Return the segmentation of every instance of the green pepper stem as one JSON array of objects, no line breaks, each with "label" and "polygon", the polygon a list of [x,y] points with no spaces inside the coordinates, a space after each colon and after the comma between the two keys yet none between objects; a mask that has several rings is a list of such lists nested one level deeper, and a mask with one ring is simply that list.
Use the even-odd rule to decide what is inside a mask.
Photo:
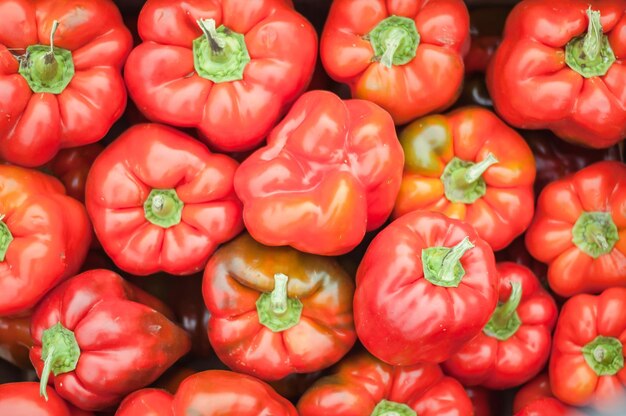
[{"label": "green pepper stem", "polygon": [[385,40],[385,50],[379,62],[387,68],[391,68],[393,64],[393,59],[396,52],[403,38],[406,36],[404,31],[400,29],[393,28],[389,35]]},{"label": "green pepper stem", "polygon": [[50,54],[54,55],[54,38],[59,25],[59,22],[56,20],[53,21],[51,32],[50,35]]},{"label": "green pepper stem", "polygon": [[73,332],[64,327],[60,322],[42,332],[42,341],[41,358],[44,362],[44,366],[41,374],[40,387],[40,395],[48,400],[46,389],[51,371],[55,376],[72,371],[76,368],[80,355],[80,349]]},{"label": "green pepper stem", "polygon": [[591,223],[585,230],[585,237],[587,241],[591,241],[595,243],[599,247],[601,251],[608,251],[610,247],[607,239],[604,235],[605,230],[600,224],[596,223]]},{"label": "green pepper stem", "polygon": [[463,240],[453,247],[450,250],[444,257],[442,262],[441,275],[441,280],[448,281],[452,281],[456,279],[455,273],[455,269],[459,263],[464,254],[471,248],[475,247],[473,243],[470,241],[469,237],[465,237]]},{"label": "green pepper stem", "polygon": [[13,240],[12,234],[5,222],[4,223],[5,214],[1,214],[0,217],[0,262],[3,262],[5,260],[6,254],[10,244]]},{"label": "green pepper stem", "polygon": [[582,348],[582,353],[585,360],[594,372],[599,376],[611,376],[616,374],[624,368],[623,346],[620,340],[614,337],[598,336]]},{"label": "green pepper stem", "polygon": [[499,162],[497,158],[492,154],[494,153],[489,153],[486,158],[470,167],[466,170],[465,175],[465,180],[469,185],[479,180],[489,167]]},{"label": "green pepper stem", "polygon": [[603,34],[600,18],[600,12],[592,10],[590,5],[586,12],[589,20],[587,32],[582,41],[582,47],[584,54],[592,60],[596,59],[600,52]]},{"label": "green pepper stem", "polygon": [[506,326],[516,312],[522,297],[522,286],[520,282],[514,281],[510,282],[511,288],[511,292],[507,301],[497,307],[491,318],[493,322],[496,326],[502,327]]},{"label": "green pepper stem", "polygon": [[40,396],[44,397],[46,401],[48,401],[47,388],[49,377],[52,367],[52,365],[55,359],[55,347],[51,346],[48,350],[48,355],[44,361],[44,365],[41,376],[40,385]]},{"label": "green pepper stem", "polygon": [[272,310],[276,315],[281,315],[285,313],[288,309],[287,300],[287,292],[288,276],[279,272],[274,275],[274,288],[270,295],[270,302]]},{"label": "green pepper stem", "polygon": [[215,19],[198,19],[197,22],[207,39],[209,45],[214,53],[219,53],[223,51],[225,47],[225,41],[219,37],[217,32]]}]

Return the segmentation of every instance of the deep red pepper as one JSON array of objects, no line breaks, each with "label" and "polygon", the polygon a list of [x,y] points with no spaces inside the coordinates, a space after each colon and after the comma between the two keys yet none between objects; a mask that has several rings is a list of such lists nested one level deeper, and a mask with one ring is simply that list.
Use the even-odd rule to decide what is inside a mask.
[{"label": "deep red pepper", "polygon": [[513,405],[513,413],[516,413],[529,404],[539,399],[554,397],[552,392],[548,373],[545,372],[538,375],[519,389],[515,395]]},{"label": "deep red pepper", "polygon": [[40,396],[40,388],[38,383],[34,382],[17,382],[13,383],[0,384],[0,414],[6,416],[93,416],[91,412],[78,409],[66,402],[50,387],[46,387],[47,399]]},{"label": "deep red pepper", "polygon": [[472,403],[473,410],[474,412],[474,416],[494,416],[495,414],[493,409],[494,407],[495,395],[491,391],[481,387],[476,386],[472,387],[465,387],[466,392]]},{"label": "deep red pepper", "polygon": [[466,344],[442,365],[445,371],[455,377],[465,385],[480,385],[493,389],[505,389],[520,385],[537,375],[546,364],[550,355],[552,329],[556,322],[558,311],[554,300],[543,288],[534,274],[526,267],[513,263],[506,262],[497,264],[497,270],[500,277],[500,304],[481,333]]},{"label": "deep red pepper", "polygon": [[488,66],[490,60],[501,41],[502,34],[507,16],[510,12],[510,6],[490,6],[476,7],[469,11],[469,15],[471,42],[469,50],[464,57],[465,71],[465,75],[477,72],[484,74]]},{"label": "deep red pepper", "polygon": [[94,143],[90,145],[61,150],[47,166],[53,175],[60,179],[65,186],[66,191],[68,195],[82,202],[85,200],[85,190],[88,173],[94,161],[104,148],[104,146],[98,143]]},{"label": "deep red pepper", "polygon": [[132,285],[113,272],[105,270],[94,270],[80,274],[58,286],[39,304],[32,317],[31,332],[35,343],[30,353],[31,360],[41,378],[42,390],[50,381],[54,386],[59,395],[78,407],[88,410],[101,410],[116,404],[127,394],[149,384],[191,348],[188,335],[170,320],[171,313],[163,303]]},{"label": "deep red pepper", "polygon": [[414,211],[397,219],[378,234],[368,248],[357,272],[354,306],[355,324],[360,341],[377,358],[394,365],[411,365],[420,362],[443,362],[474,337],[480,333],[494,311],[498,300],[498,276],[492,249],[469,224],[446,217],[442,214],[425,211]]},{"label": "deep red pepper", "polygon": [[32,369],[29,357],[29,350],[33,343],[30,333],[30,329],[31,317],[28,315],[20,317],[0,317],[0,358],[5,360],[22,369]]}]

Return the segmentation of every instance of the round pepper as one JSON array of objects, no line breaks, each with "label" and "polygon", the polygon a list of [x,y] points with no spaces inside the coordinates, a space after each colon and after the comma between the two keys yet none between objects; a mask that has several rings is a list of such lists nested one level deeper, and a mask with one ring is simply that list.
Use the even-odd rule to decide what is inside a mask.
[{"label": "round pepper", "polygon": [[245,233],[236,239],[220,248],[212,257],[205,270],[203,285],[204,300],[211,315],[208,327],[209,339],[218,357],[233,370],[268,380],[279,380],[292,373],[307,373],[323,369],[335,363],[349,351],[356,339],[352,313],[353,279],[331,258],[301,253],[289,247],[269,247],[261,245]]},{"label": "round pepper", "polygon": [[498,300],[498,276],[492,250],[470,225],[434,212],[414,211],[396,220],[378,234],[368,248],[357,272],[354,302],[354,316],[357,333],[361,342],[374,356],[391,365],[411,365],[421,362],[439,363],[448,359],[465,344],[480,333],[494,311]]},{"label": "round pepper", "polygon": [[234,237],[242,230],[241,205],[234,192],[233,177],[238,164],[228,156],[210,153],[203,144],[172,128],[151,123],[131,127],[103,151],[93,164],[87,180],[86,203],[97,236],[103,248],[119,268],[135,275],[147,275],[162,271],[172,274],[185,275],[201,271],[210,256],[219,244]]},{"label": "round pepper", "polygon": [[60,2],[53,0],[13,0],[0,3],[0,15],[3,23],[0,29],[0,110],[0,158],[12,163],[30,167],[43,165],[52,159],[60,149],[85,145],[102,139],[114,123],[123,114],[126,103],[126,90],[120,71],[132,46],[132,37],[124,25],[119,11],[111,0],[71,0]]},{"label": "round pepper", "polygon": [[211,146],[224,151],[242,151],[257,147],[298,96],[305,90],[313,74],[317,50],[317,37],[314,29],[306,19],[294,11],[290,0],[261,0],[251,4],[249,0],[220,0],[216,1],[194,0],[147,0],[139,16],[138,29],[143,43],[133,50],[125,67],[125,77],[130,95],[141,111],[151,120],[181,127],[195,127]]},{"label": "round pepper", "polygon": [[593,148],[606,148],[622,140],[626,135],[626,85],[623,81],[626,76],[626,68],[622,60],[626,51],[626,0],[601,0],[591,3],[586,0],[528,0],[518,4],[508,16],[502,42],[491,61],[487,74],[487,84],[497,112],[511,125],[525,129],[549,129],[562,139]]},{"label": "round pepper", "polygon": [[545,372],[538,375],[519,389],[515,395],[513,405],[513,413],[516,413],[529,404],[541,398],[554,398],[551,388],[548,372]]},{"label": "round pepper", "polygon": [[41,379],[41,393],[45,396],[48,382],[52,383],[59,395],[78,407],[87,410],[102,410],[119,403],[125,395],[149,384],[155,380],[170,366],[190,350],[190,341],[186,332],[171,321],[172,314],[160,301],[130,284],[113,272],[106,270],[94,270],[80,274],[58,286],[39,304],[32,317],[31,331],[34,341],[29,357]]},{"label": "round pepper", "polygon": [[618,162],[606,161],[596,163],[574,174],[549,184],[540,194],[537,205],[536,215],[526,234],[526,246],[532,256],[548,265],[548,280],[551,289],[559,295],[567,297],[583,292],[596,293],[613,286],[626,286],[626,210],[623,206],[626,202],[626,165]]},{"label": "round pepper", "polygon": [[40,392],[39,384],[35,382],[16,382],[10,383],[0,384],[0,414],[8,416],[93,416],[91,412],[78,409],[66,402],[50,387],[46,387],[47,398],[41,397]]},{"label": "round pepper", "polygon": [[465,385],[480,385],[493,389],[505,389],[520,385],[529,380],[542,370],[550,357],[551,335],[558,313],[555,302],[542,287],[539,281],[530,270],[523,266],[513,263],[506,262],[497,264],[497,270],[500,277],[500,302],[483,331],[477,336],[466,344],[442,365],[446,373],[456,378]]},{"label": "round pepper", "polygon": [[313,91],[304,94],[268,138],[268,144],[254,153],[241,164],[235,175],[235,189],[244,206],[243,216],[246,228],[257,241],[270,246],[289,245],[301,251],[324,255],[344,254],[355,248],[362,240],[366,232],[380,227],[390,215],[400,185],[403,157],[392,120],[386,112],[376,105],[364,100],[342,100],[330,92]]},{"label": "round pepper", "polygon": [[456,110],[449,114],[427,116],[412,123],[401,132],[399,138],[405,154],[405,163],[402,183],[393,212],[393,217],[397,218],[410,211],[427,210],[441,212],[452,218],[464,220],[475,227],[480,237],[486,241],[496,250],[504,248],[527,228],[533,217],[533,184],[535,177],[535,166],[532,152],[520,135],[510,128],[489,111],[478,107],[471,107]]},{"label": "round pepper", "polygon": [[626,288],[609,288],[597,296],[583,294],[574,296],[566,302],[561,311],[553,338],[553,348],[549,366],[549,374],[552,391],[555,397],[568,404],[579,406],[590,404],[601,407],[605,406],[626,394],[626,369],[624,365],[626,334]]},{"label": "round pepper", "polygon": [[166,391],[154,388],[146,388],[134,392],[128,395],[120,404],[114,416],[174,416],[172,406],[173,396]]},{"label": "round pepper", "polygon": [[453,378],[444,376],[438,365],[424,363],[403,367],[396,367],[383,363],[367,353],[358,353],[342,361],[332,374],[317,381],[300,399],[297,406],[300,416],[382,416],[386,415],[403,416],[426,416],[449,415],[468,416],[473,415],[472,403],[460,383]]},{"label": "round pepper", "polygon": [[464,71],[462,56],[469,46],[469,18],[467,8],[462,0],[401,1],[369,0],[335,0],[332,4],[321,39],[320,55],[327,73],[335,80],[348,84],[354,98],[365,99],[378,104],[390,113],[396,124],[403,124],[426,114],[443,110],[453,104],[460,94]]}]

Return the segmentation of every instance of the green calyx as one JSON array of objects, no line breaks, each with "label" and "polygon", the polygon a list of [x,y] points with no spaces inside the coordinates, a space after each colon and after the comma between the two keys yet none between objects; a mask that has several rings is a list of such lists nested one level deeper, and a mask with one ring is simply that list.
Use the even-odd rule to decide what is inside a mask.
[{"label": "green calyx", "polygon": [[44,362],[44,367],[41,374],[40,387],[40,395],[44,397],[48,400],[46,389],[48,382],[50,372],[54,373],[55,376],[72,371],[76,368],[80,355],[80,349],[73,332],[65,327],[60,323],[58,323],[43,332],[42,339],[42,353],[41,358]]},{"label": "green calyx", "polygon": [[180,223],[182,216],[182,211],[185,204],[179,198],[174,189],[153,189],[144,203],[144,211],[146,219],[153,224],[164,228],[168,228]]},{"label": "green calyx", "polygon": [[376,406],[370,416],[417,416],[417,413],[406,404],[389,401],[382,399]]},{"label": "green calyx", "polygon": [[597,336],[594,340],[585,345],[582,349],[582,352],[585,360],[598,376],[611,376],[616,374],[624,367],[623,344],[615,337]]},{"label": "green calyx", "polygon": [[58,27],[58,21],[54,21],[50,37],[50,45],[32,45],[26,48],[26,54],[18,58],[20,63],[19,68],[19,72],[24,78],[34,93],[44,93],[61,94],[69,84],[74,75],[75,70],[71,52],[68,50],[60,48],[54,46],[54,36]]},{"label": "green calyx", "polygon": [[469,162],[454,157],[446,166],[440,178],[444,186],[444,193],[447,199],[454,203],[462,203],[471,204],[483,196],[486,192],[487,186],[482,176],[487,169],[498,162],[497,158],[490,152],[486,158],[477,163]]},{"label": "green calyx", "polygon": [[496,308],[489,321],[483,330],[486,335],[501,341],[505,341],[515,334],[521,325],[521,321],[517,313],[517,309],[521,300],[522,294],[522,287],[520,282],[511,282],[511,293],[509,298],[505,303],[499,304]]},{"label": "green calyx", "polygon": [[464,254],[475,246],[470,242],[469,237],[465,237],[464,239],[452,248],[444,247],[430,247],[422,250],[422,258],[424,278],[434,285],[445,287],[458,287],[465,273],[460,260]]},{"label": "green calyx", "polygon": [[274,274],[275,285],[273,291],[269,293],[262,293],[256,303],[257,311],[260,323],[274,332],[281,332],[294,326],[299,323],[303,305],[299,299],[289,298],[287,292],[288,276],[281,273]]},{"label": "green calyx", "polygon": [[584,212],[577,220],[572,229],[572,242],[582,251],[595,259],[610,252],[619,239],[618,230],[611,217],[611,214],[607,212]]},{"label": "green calyx", "polygon": [[389,69],[394,65],[402,65],[411,61],[415,56],[420,40],[420,36],[417,30],[414,20],[405,17],[397,16],[391,16],[379,22],[379,23],[367,36],[372,46],[376,60]]},{"label": "green calyx", "polygon": [[593,11],[590,6],[587,12],[589,22],[586,34],[575,38],[568,42],[565,49],[565,61],[569,67],[584,77],[587,78],[605,75],[616,59],[615,55],[609,43],[608,37],[603,34],[599,11]]},{"label": "green calyx", "polygon": [[216,83],[234,81],[243,79],[244,69],[250,61],[250,58],[245,41],[244,35],[239,33],[234,32],[222,25],[216,29],[216,24],[214,19],[199,19],[197,22],[204,34],[193,41],[193,50],[195,70],[202,77],[210,80]]},{"label": "green calyx", "polygon": [[14,240],[11,232],[6,224],[3,220],[5,215],[1,215],[0,218],[0,262],[3,262],[5,260],[6,254],[10,244]]}]

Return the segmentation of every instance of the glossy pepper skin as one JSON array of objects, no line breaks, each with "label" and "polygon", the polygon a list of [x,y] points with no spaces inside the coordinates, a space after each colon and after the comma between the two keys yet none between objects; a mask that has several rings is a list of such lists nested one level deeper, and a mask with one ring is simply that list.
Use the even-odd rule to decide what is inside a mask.
[{"label": "glossy pepper skin", "polygon": [[12,383],[0,384],[0,414],[4,415],[21,416],[93,416],[91,412],[78,409],[63,400],[52,387],[46,387],[48,399],[40,396],[39,384],[35,382],[16,382]]},{"label": "glossy pepper skin", "polygon": [[577,295],[568,300],[562,308],[553,338],[553,348],[549,366],[549,374],[552,391],[555,397],[568,404],[579,406],[584,405],[605,406],[613,400],[623,397],[626,392],[626,370],[624,363],[626,336],[626,288],[611,288],[596,296],[585,294]]},{"label": "glossy pepper skin", "polygon": [[118,403],[126,394],[148,385],[190,349],[190,341],[188,335],[171,321],[171,313],[160,301],[128,283],[115,273],[107,270],[93,270],[78,275],[58,286],[39,304],[32,318],[31,332],[34,340],[34,345],[30,353],[31,360],[41,378],[41,386],[45,386],[49,379],[60,396],[80,408],[87,410],[101,410]]},{"label": "glossy pepper skin", "polygon": [[33,369],[29,357],[29,350],[33,343],[30,333],[30,327],[31,317],[28,315],[17,317],[0,317],[0,358],[5,360],[22,369]]},{"label": "glossy pepper skin", "polygon": [[532,256],[548,265],[548,280],[551,289],[559,295],[568,297],[578,293],[596,293],[613,286],[626,286],[626,211],[624,207],[626,200],[626,165],[619,162],[607,161],[594,164],[574,174],[549,184],[539,196],[535,217],[526,234],[526,246]]},{"label": "glossy pepper skin", "polygon": [[518,4],[508,16],[502,43],[494,55],[487,73],[487,84],[497,112],[511,125],[525,129],[549,129],[562,139],[592,148],[606,148],[618,142],[626,135],[626,87],[623,81],[626,71],[622,58],[626,52],[626,2],[622,0],[601,0],[590,3],[584,0],[529,0]]},{"label": "glossy pepper skin", "polygon": [[234,237],[242,230],[241,205],[233,190],[233,176],[238,165],[232,158],[209,152],[203,144],[172,128],[154,124],[145,124],[132,127],[105,149],[94,163],[87,179],[86,203],[96,234],[104,249],[119,268],[135,275],[147,275],[162,271],[178,275],[191,274],[202,270],[217,245]]},{"label": "glossy pepper skin", "polygon": [[497,304],[499,279],[492,250],[470,225],[434,212],[414,211],[394,221],[376,236],[368,248],[357,272],[354,305],[355,326],[360,341],[374,356],[392,365],[411,365],[421,362],[439,363],[445,361],[480,332],[487,323]]},{"label": "glossy pepper skin", "polygon": [[249,0],[188,1],[148,0],[139,15],[138,28],[143,43],[133,50],[125,67],[125,77],[130,95],[139,108],[150,120],[182,127],[195,127],[211,146],[223,151],[242,151],[257,147],[292,103],[306,88],[313,74],[317,52],[317,36],[311,24],[294,10],[290,0],[261,0],[251,4]]},{"label": "glossy pepper skin", "polygon": [[513,405],[513,413],[516,413],[529,404],[541,398],[554,398],[551,388],[548,372],[547,371],[540,374],[524,385],[519,389],[515,395]]},{"label": "glossy pepper skin", "polygon": [[228,371],[216,370],[209,370],[192,375],[182,382],[178,391],[173,397],[165,392],[153,389],[140,390],[132,394],[122,403],[115,416],[217,416],[226,415],[249,416],[267,415],[276,416],[298,416],[296,409],[291,403],[279,395],[267,384],[253,377]]},{"label": "glossy pepper skin", "polygon": [[82,202],[85,202],[85,194],[87,177],[90,169],[94,161],[104,148],[102,144],[98,143],[94,143],[89,145],[61,150],[47,166],[50,172],[64,184],[67,194],[72,197]]},{"label": "glossy pepper skin", "polygon": [[0,254],[0,316],[14,315],[29,310],[53,287],[79,270],[86,255],[91,239],[90,225],[84,206],[77,201],[65,195],[64,189],[60,182],[52,177],[33,170],[7,165],[0,165]]},{"label": "glossy pepper skin", "polygon": [[417,120],[406,127],[399,136],[405,155],[405,163],[402,183],[392,215],[395,219],[410,211],[425,210],[441,212],[452,218],[463,220],[475,227],[480,237],[488,242],[495,251],[505,247],[528,227],[533,217],[533,184],[535,177],[535,164],[531,150],[519,134],[509,127],[490,111],[477,107],[469,107],[454,111],[447,115],[433,115]]},{"label": "glossy pepper skin", "polygon": [[514,416],[583,416],[585,415],[565,405],[557,399],[548,397],[543,398],[540,398],[530,403],[514,414]]},{"label": "glossy pepper skin", "polygon": [[367,353],[361,352],[342,361],[330,376],[322,378],[306,391],[298,403],[299,416],[363,416],[393,414],[403,416],[433,416],[440,415],[469,416],[474,414],[471,401],[459,382],[452,378],[444,376],[438,365],[425,363],[404,367],[394,367],[384,363]]},{"label": "glossy pepper skin", "polygon": [[[52,159],[60,149],[85,145],[100,140],[124,111],[126,103],[126,90],[120,71],[132,46],[131,35],[124,25],[118,9],[111,0],[73,0],[61,2],[53,0],[8,0],[0,4],[0,15],[4,17],[0,36],[0,157],[12,163],[30,167],[43,165]],[[51,36],[53,40],[52,51],[50,45]]]},{"label": "glossy pepper skin", "polygon": [[296,102],[285,118],[270,134],[267,145],[254,153],[242,163],[235,176],[235,189],[244,206],[244,222],[251,235],[259,242],[273,246],[289,245],[301,251],[324,255],[346,254],[360,243],[366,232],[380,227],[390,214],[400,185],[403,157],[392,120],[386,112],[376,105],[364,100],[342,100],[330,92],[313,91],[305,94]]},{"label": "glossy pepper skin", "polygon": [[365,99],[378,104],[391,114],[396,124],[403,124],[428,113],[441,111],[452,105],[460,93],[464,71],[462,56],[469,45],[469,16],[464,2],[459,0],[406,1],[398,0],[338,0],[333,2],[321,39],[320,57],[327,72],[334,80],[348,84],[354,98]]},{"label": "glossy pepper skin", "polygon": [[548,361],[551,348],[551,335],[558,313],[555,301],[542,287],[540,282],[530,270],[523,266],[513,263],[506,262],[497,264],[497,270],[500,277],[499,305],[482,332],[466,344],[442,365],[445,371],[465,385],[480,385],[492,389],[505,389],[521,385],[539,373]]},{"label": "glossy pepper skin", "polygon": [[481,387],[467,387],[466,385],[465,390],[468,396],[472,403],[472,407],[474,412],[474,416],[491,416],[495,415],[494,408],[493,404],[495,395],[491,391]]},{"label": "glossy pepper skin", "polygon": [[356,339],[352,313],[353,280],[333,259],[299,252],[289,247],[267,247],[253,240],[248,233],[243,235],[220,248],[211,258],[204,273],[203,294],[206,305],[211,315],[208,327],[209,338],[218,358],[233,370],[268,380],[279,380],[292,373],[307,373],[323,369],[337,362],[350,350]]}]

